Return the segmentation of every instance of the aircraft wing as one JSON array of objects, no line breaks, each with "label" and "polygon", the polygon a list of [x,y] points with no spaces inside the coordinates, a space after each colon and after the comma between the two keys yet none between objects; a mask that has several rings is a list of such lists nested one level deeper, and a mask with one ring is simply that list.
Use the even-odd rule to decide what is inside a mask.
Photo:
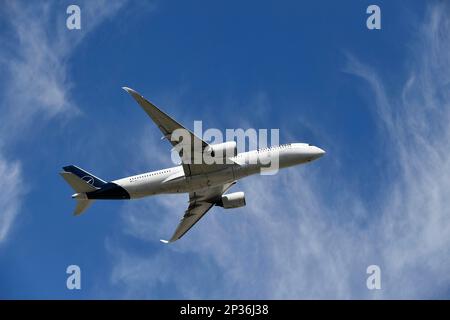
[{"label": "aircraft wing", "polygon": [[[185,175],[188,176],[220,170],[222,166],[226,166],[227,165],[195,163],[194,160],[194,146],[198,153],[202,153],[205,148],[209,146],[206,142],[199,138],[189,130],[184,127],[157,107],[147,100],[137,92],[132,89],[127,87],[122,88],[129,93],[137,102],[154,122],[163,134],[163,138],[165,138],[175,147],[179,148],[183,146],[187,150],[191,150],[190,155],[188,156],[180,154]],[[182,140],[178,141],[172,141],[172,134],[179,129],[183,130],[190,136],[190,140],[184,144]],[[200,156],[199,159],[203,159]]]},{"label": "aircraft wing", "polygon": [[168,243],[173,242],[179,239],[193,227],[215,204],[221,198],[222,194],[226,192],[236,182],[234,182],[211,188],[204,189],[200,191],[194,192],[189,193],[189,206],[179,224],[176,230],[170,240],[160,240],[164,243]]}]

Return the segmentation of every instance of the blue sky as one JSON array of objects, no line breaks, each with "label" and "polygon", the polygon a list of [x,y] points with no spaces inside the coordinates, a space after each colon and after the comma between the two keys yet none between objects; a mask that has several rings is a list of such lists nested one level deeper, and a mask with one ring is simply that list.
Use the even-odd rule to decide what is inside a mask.
[{"label": "blue sky", "polygon": [[[79,1],[83,28],[70,32],[65,26],[67,1],[44,2],[10,1],[0,7],[0,171],[2,190],[0,197],[0,298],[62,298],[66,299],[183,298],[345,298],[447,298],[450,286],[450,212],[448,202],[450,120],[450,24],[448,3],[433,1],[318,1],[312,2],[239,1]],[[247,206],[230,213],[215,207],[188,235],[169,247],[157,241],[171,234],[186,206],[187,195],[153,197],[132,202],[96,202],[84,215],[73,218],[72,191],[57,173],[63,165],[76,164],[108,180],[171,165],[169,144],[160,140],[160,132],[122,89],[124,85],[134,88],[191,129],[195,120],[204,120],[203,128],[280,128],[280,143],[303,141],[325,148],[328,155],[309,165],[287,169],[274,176],[255,176],[240,182],[233,190],[246,192]],[[382,290],[369,292],[366,287],[366,266],[378,264],[382,271]],[[375,3],[381,7],[382,29],[370,31],[365,27],[367,6]],[[66,266],[73,264],[81,266],[82,290],[66,289]]]}]

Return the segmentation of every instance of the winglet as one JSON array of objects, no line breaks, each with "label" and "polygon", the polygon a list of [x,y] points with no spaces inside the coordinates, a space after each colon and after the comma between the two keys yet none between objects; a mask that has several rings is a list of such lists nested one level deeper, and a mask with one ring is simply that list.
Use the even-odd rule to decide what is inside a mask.
[{"label": "winglet", "polygon": [[136,92],[134,90],[128,87],[124,86],[123,88],[122,86],[122,89],[129,93],[134,92]]},{"label": "winglet", "polygon": [[160,242],[164,243],[165,244],[169,244],[170,242],[171,241],[161,239]]},{"label": "winglet", "polygon": [[138,103],[139,101],[139,99],[145,99],[142,95],[133,89],[128,87],[124,87],[126,86],[122,87],[122,89],[126,91],[128,93],[136,100],[137,100]]}]

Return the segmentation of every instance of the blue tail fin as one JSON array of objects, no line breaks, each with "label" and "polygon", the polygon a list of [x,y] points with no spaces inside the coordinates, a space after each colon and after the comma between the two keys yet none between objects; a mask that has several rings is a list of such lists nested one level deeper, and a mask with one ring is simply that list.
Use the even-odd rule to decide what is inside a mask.
[{"label": "blue tail fin", "polygon": [[73,165],[69,165],[62,168],[67,172],[69,172],[75,175],[81,179],[85,181],[91,185],[97,188],[100,188],[107,183],[107,182],[84,170],[78,167]]}]

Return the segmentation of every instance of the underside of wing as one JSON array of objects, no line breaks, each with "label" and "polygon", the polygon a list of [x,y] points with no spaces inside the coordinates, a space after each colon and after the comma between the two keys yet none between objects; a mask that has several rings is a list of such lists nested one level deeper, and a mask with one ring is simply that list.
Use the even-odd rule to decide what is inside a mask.
[{"label": "underside of wing", "polygon": [[189,205],[189,207],[186,211],[182,219],[170,240],[166,241],[162,240],[162,242],[173,242],[179,239],[197,223],[214,205],[214,203],[212,203],[201,201],[202,202],[197,202]]},{"label": "underside of wing", "polygon": [[227,191],[235,182],[223,185],[194,192],[189,194],[189,206],[179,224],[176,230],[170,240],[160,240],[165,243],[173,242],[179,239],[193,227],[220,199],[223,193]]},{"label": "underside of wing", "polygon": [[134,90],[127,87],[122,88],[129,93],[155,123],[163,135],[163,138],[167,139],[178,152],[182,161],[183,168],[186,176],[190,176],[219,170],[226,165],[216,164],[204,164],[202,156],[204,150],[210,145],[202,140],[171,117],[162,111],[157,107]]}]

